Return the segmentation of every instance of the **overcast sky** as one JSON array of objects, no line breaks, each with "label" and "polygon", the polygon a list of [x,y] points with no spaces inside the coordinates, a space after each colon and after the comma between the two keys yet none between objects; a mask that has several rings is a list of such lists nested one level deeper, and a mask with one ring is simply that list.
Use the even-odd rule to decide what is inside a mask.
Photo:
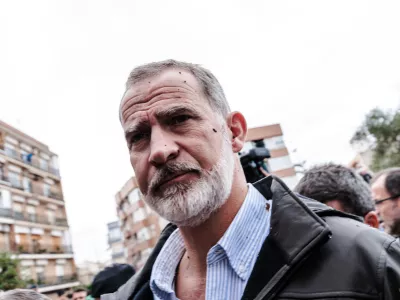
[{"label": "overcast sky", "polygon": [[99,260],[108,258],[106,223],[116,219],[114,195],[133,173],[118,119],[118,107],[128,73],[136,65],[156,60],[171,58],[202,64],[214,72],[223,86],[233,109],[243,112],[250,126],[281,123],[289,150],[298,149],[298,159],[307,160],[308,164],[330,161],[347,163],[354,155],[349,145],[349,140],[367,112],[374,107],[396,108],[400,101],[400,1],[297,1],[168,1],[156,0],[128,1],[117,0],[19,1],[0,1],[0,119],[20,129],[50,146],[51,150],[59,154],[64,191],[74,247],[78,263],[84,259]]}]

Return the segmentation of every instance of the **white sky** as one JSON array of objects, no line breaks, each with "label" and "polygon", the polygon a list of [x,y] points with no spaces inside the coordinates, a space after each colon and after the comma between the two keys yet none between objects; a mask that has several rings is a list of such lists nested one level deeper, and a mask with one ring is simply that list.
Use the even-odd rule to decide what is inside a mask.
[{"label": "white sky", "polygon": [[0,119],[15,126],[50,146],[53,151],[59,154],[67,209],[77,261],[108,259],[106,223],[116,219],[114,195],[132,174],[127,151],[118,119],[118,107],[128,73],[136,65],[156,60],[173,58],[202,64],[214,72],[222,84],[233,109],[243,111],[250,126],[281,123],[287,144],[291,150],[297,147],[299,158],[307,160],[308,164],[330,161],[346,163],[354,156],[348,142],[366,113],[373,107],[394,108],[400,103],[400,1],[296,1],[165,1],[159,0],[125,1],[119,0],[19,1],[0,1]]}]

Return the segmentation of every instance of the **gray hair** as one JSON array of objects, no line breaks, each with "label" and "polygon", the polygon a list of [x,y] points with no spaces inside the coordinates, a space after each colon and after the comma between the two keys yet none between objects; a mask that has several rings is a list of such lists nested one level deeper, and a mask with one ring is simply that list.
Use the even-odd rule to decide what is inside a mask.
[{"label": "gray hair", "polygon": [[294,190],[301,195],[311,198],[323,203],[333,200],[338,200],[342,205],[346,212],[354,214],[363,217],[369,212],[375,210],[370,188],[363,178],[353,170],[341,165],[331,163],[322,165],[315,166],[308,170],[300,180]]},{"label": "gray hair", "polygon": [[49,300],[51,299],[33,290],[23,289],[15,289],[6,292],[0,293],[0,300]]},{"label": "gray hair", "polygon": [[387,191],[390,195],[392,197],[400,196],[400,169],[399,167],[395,167],[393,168],[389,168],[381,171],[376,174],[371,181],[371,185],[379,178],[385,175],[384,184]]},{"label": "gray hair", "polygon": [[[155,76],[168,69],[181,69],[190,72],[198,81],[202,87],[203,92],[212,108],[223,117],[225,117],[230,113],[230,108],[226,98],[222,87],[215,76],[207,69],[199,65],[170,59],[165,61],[153,62],[139,66],[133,69],[130,74],[126,83],[126,91],[135,84],[151,77]],[[120,120],[122,120],[122,115],[121,108],[122,102],[121,100],[120,109]]]}]

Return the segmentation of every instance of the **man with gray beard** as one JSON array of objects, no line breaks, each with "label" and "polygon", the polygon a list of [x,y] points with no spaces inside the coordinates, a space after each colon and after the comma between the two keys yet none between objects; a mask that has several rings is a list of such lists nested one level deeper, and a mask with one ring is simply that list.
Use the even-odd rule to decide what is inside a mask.
[{"label": "man with gray beard", "polygon": [[201,66],[172,60],[140,65],[130,73],[120,107],[120,119],[138,184],[146,203],[161,216],[171,222],[165,229],[144,267],[114,294],[103,295],[101,299],[172,299],[301,299],[400,299],[400,245],[396,239],[362,224],[357,218],[344,214],[311,199],[298,199],[278,177],[270,176],[252,185],[247,183],[238,156],[245,142],[247,127],[243,114],[230,110],[221,86],[213,74]]}]

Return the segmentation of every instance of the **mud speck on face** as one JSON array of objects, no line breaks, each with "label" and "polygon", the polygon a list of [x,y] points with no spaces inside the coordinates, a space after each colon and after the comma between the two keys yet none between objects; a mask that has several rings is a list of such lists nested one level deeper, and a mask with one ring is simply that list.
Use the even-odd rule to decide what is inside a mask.
[{"label": "mud speck on face", "polygon": [[213,130],[216,134],[217,130],[213,128]]}]

